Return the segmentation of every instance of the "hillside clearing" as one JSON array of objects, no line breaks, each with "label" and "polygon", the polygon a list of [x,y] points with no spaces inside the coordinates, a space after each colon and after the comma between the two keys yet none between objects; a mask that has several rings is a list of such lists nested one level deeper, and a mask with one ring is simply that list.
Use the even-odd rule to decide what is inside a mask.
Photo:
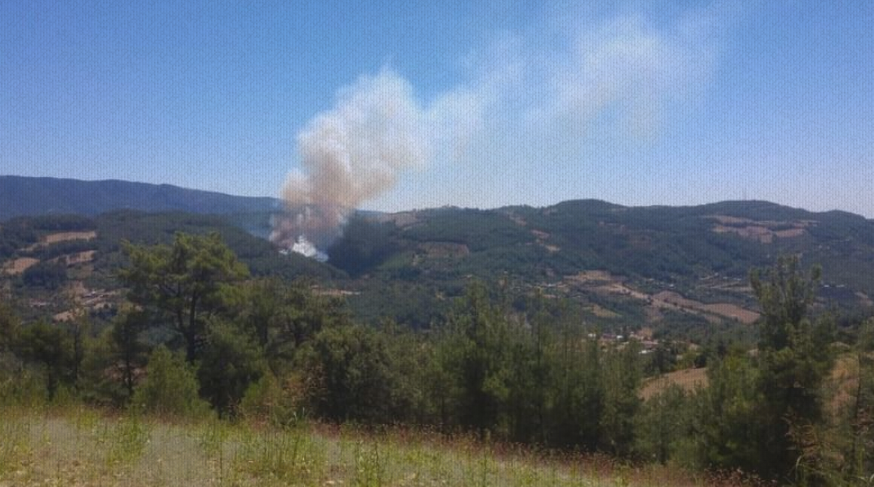
[{"label": "hillside clearing", "polygon": [[52,244],[64,241],[79,240],[90,240],[96,238],[97,235],[95,231],[85,231],[83,232],[62,232],[50,234],[43,237],[43,242],[47,244]]},{"label": "hillside clearing", "polygon": [[9,275],[18,275],[22,273],[30,267],[40,262],[39,260],[34,258],[25,257],[21,258],[15,259],[6,263],[3,267],[3,273]]},{"label": "hillside clearing", "polygon": [[689,392],[693,391],[696,387],[706,387],[708,383],[706,372],[707,368],[696,368],[694,369],[685,369],[665,374],[645,381],[640,391],[640,396],[645,400],[650,398],[673,384],[677,385]]}]

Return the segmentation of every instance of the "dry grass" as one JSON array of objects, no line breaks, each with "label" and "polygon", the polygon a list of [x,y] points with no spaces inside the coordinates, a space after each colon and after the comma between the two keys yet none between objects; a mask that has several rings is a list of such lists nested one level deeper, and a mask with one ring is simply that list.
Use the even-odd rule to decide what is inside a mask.
[{"label": "dry grass", "polygon": [[699,368],[695,369],[687,369],[669,373],[647,380],[643,385],[640,391],[640,396],[646,400],[663,390],[672,384],[678,385],[687,391],[691,391],[698,387],[706,387],[708,382],[706,374],[706,368]]},{"label": "dry grass", "polygon": [[64,241],[79,240],[90,240],[96,238],[97,235],[95,231],[88,231],[86,232],[60,232],[47,235],[42,238],[42,242],[45,244],[52,244]]},{"label": "dry grass", "polygon": [[106,416],[82,407],[50,414],[17,410],[0,410],[0,486],[68,485],[73,486],[286,486],[575,486],[584,487],[744,485],[737,477],[696,477],[672,467],[622,465],[607,457],[543,452],[521,447],[483,443],[467,437],[455,438],[398,429],[374,435],[357,429],[311,426],[286,431],[243,424],[231,424],[214,421],[184,424],[125,416]]},{"label": "dry grass", "polygon": [[39,260],[34,258],[29,258],[21,258],[15,259],[6,263],[3,267],[3,273],[9,275],[18,275],[22,273],[27,269],[35,264],[39,263]]},{"label": "dry grass", "polygon": [[717,315],[725,318],[736,319],[745,324],[752,324],[759,318],[759,314],[736,305],[728,303],[723,303],[705,304],[701,302],[685,298],[678,293],[671,291],[662,291],[652,296],[653,305],[657,307],[664,308],[682,309],[706,315]]}]

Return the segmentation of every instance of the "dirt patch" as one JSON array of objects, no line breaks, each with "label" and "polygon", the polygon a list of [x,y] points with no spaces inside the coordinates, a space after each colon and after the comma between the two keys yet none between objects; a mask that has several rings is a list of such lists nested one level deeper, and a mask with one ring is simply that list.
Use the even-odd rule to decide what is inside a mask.
[{"label": "dirt patch", "polygon": [[[831,390],[831,396],[826,402],[827,408],[831,410],[832,414],[837,414],[843,409],[851,405],[855,399],[856,393],[858,389],[859,373],[859,357],[855,352],[841,354],[836,360],[829,378]],[[868,352],[867,360],[874,358],[874,354]],[[863,356],[863,360],[866,360],[866,356]]]},{"label": "dirt patch", "polygon": [[792,229],[774,231],[774,235],[779,238],[793,238],[802,236],[806,233],[804,229],[800,228],[796,228]]},{"label": "dirt patch", "polygon": [[670,385],[675,384],[689,392],[693,391],[698,387],[706,387],[708,383],[706,372],[706,368],[699,368],[697,369],[687,369],[669,373],[645,381],[640,390],[640,397],[646,400],[666,389]]},{"label": "dirt patch", "polygon": [[550,236],[550,234],[546,232],[534,229],[530,230],[530,232],[536,239],[537,244],[544,248],[551,253],[555,253],[561,250],[560,247],[546,243],[546,241]]},{"label": "dirt patch", "polygon": [[722,224],[727,225],[738,225],[743,224],[754,223],[754,221],[750,219],[745,218],[735,217],[724,215],[716,215],[709,217],[715,220]]},{"label": "dirt patch", "polygon": [[448,242],[427,242],[421,244],[418,246],[419,250],[425,253],[427,257],[432,258],[465,257],[471,253],[467,245]]},{"label": "dirt patch", "polygon": [[18,258],[6,263],[3,267],[3,273],[9,275],[18,275],[22,273],[27,269],[35,264],[39,263],[39,260],[34,258],[28,258]]},{"label": "dirt patch", "polygon": [[803,236],[807,233],[806,229],[816,223],[808,220],[792,221],[756,221],[748,219],[721,215],[716,215],[710,217],[718,222],[711,230],[716,233],[733,233],[741,237],[767,244],[771,243],[777,238],[795,238]]},{"label": "dirt patch", "polygon": [[96,238],[97,235],[95,231],[90,231],[88,232],[65,232],[50,234],[43,237],[42,242],[46,244],[51,244],[64,241],[79,240],[90,240]]},{"label": "dirt patch", "polygon": [[69,284],[68,288],[68,292],[76,298],[80,298],[88,294],[90,290],[85,286],[83,281],[79,280],[74,280]]},{"label": "dirt patch", "polygon": [[757,313],[733,304],[728,303],[704,304],[704,309],[709,312],[722,316],[735,319],[745,324],[753,324],[759,319],[760,315]]},{"label": "dirt patch", "polygon": [[638,291],[627,286],[618,278],[605,271],[582,271],[575,275],[566,277],[566,281],[571,285],[581,285],[597,293],[619,295],[647,302],[645,310],[649,319],[653,321],[657,321],[662,318],[661,310],[671,310],[691,312],[704,316],[708,321],[717,323],[725,319],[735,319],[746,324],[752,324],[759,318],[759,314],[755,312],[730,303],[717,303],[707,304],[686,298],[675,291],[662,291],[653,295]]},{"label": "dirt patch", "polygon": [[51,262],[60,263],[70,266],[92,262],[96,251],[85,251],[81,252],[64,255],[51,260]]},{"label": "dirt patch", "polygon": [[337,298],[342,297],[352,296],[359,295],[361,292],[330,288],[323,288],[315,287],[311,289],[313,293],[318,296],[333,297]]},{"label": "dirt patch", "polygon": [[59,313],[55,314],[52,318],[53,322],[59,323],[63,323],[72,321],[76,318],[76,314],[72,311],[66,311]]},{"label": "dirt patch", "polygon": [[616,280],[608,271],[591,270],[589,271],[582,271],[572,276],[567,276],[566,279],[579,283],[604,282],[612,282]]},{"label": "dirt patch", "polygon": [[594,315],[601,318],[616,318],[620,316],[619,314],[614,312],[599,305],[596,304],[592,306],[591,310]]},{"label": "dirt patch", "polygon": [[619,282],[613,282],[611,283],[593,288],[596,292],[616,294],[633,298],[645,301],[650,301],[652,296],[632,289]]},{"label": "dirt patch", "polygon": [[855,294],[863,306],[868,307],[874,306],[874,301],[866,294],[862,292],[856,292]]},{"label": "dirt patch", "polygon": [[663,302],[667,307],[680,308],[701,313],[716,315],[731,319],[736,319],[746,324],[752,324],[759,318],[759,314],[736,305],[728,303],[722,303],[706,304],[685,298],[676,292],[668,291],[663,291],[653,296],[653,303],[657,306]]},{"label": "dirt patch", "polygon": [[522,217],[518,215],[512,214],[508,214],[510,215],[507,215],[509,219],[515,223],[520,226],[525,226],[527,225],[527,221]]}]

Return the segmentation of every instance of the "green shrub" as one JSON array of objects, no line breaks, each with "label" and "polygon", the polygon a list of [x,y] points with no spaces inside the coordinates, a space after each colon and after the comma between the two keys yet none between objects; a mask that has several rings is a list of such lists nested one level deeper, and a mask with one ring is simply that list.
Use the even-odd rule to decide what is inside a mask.
[{"label": "green shrub", "polygon": [[302,386],[295,386],[296,380],[290,379],[281,383],[272,373],[267,373],[258,381],[249,386],[240,403],[239,410],[241,416],[245,419],[261,423],[267,423],[274,426],[285,427],[293,426],[303,418],[303,411],[300,406],[303,399],[303,393]]},{"label": "green shrub", "polygon": [[182,357],[171,353],[165,346],[159,346],[151,354],[146,371],[146,377],[134,394],[133,407],[140,409],[145,412],[166,416],[193,418],[202,417],[208,414],[208,404],[198,396],[198,386],[193,369],[185,363]]}]

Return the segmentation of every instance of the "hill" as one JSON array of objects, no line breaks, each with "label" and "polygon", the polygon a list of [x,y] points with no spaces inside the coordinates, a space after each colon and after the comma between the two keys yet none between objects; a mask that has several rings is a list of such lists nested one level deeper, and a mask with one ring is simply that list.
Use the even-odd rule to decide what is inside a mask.
[{"label": "hill", "polygon": [[136,244],[170,244],[176,232],[199,234],[217,232],[255,276],[274,276],[288,280],[305,277],[319,283],[346,278],[344,273],[330,266],[296,254],[284,255],[276,251],[272,244],[239,228],[227,216],[184,213],[148,213],[129,211],[117,211],[90,217],[74,215],[48,215],[36,217],[19,217],[0,223],[0,300],[12,297],[24,318],[33,319],[52,317],[57,321],[64,321],[74,304],[85,308],[98,318],[110,318],[123,300],[115,273],[125,262],[121,249],[121,242],[126,240]]},{"label": "hill", "polygon": [[[86,217],[62,216],[49,211],[42,216],[16,218],[0,224],[0,278],[8,292],[53,284],[61,273],[55,265],[61,257],[69,264],[74,282],[79,280],[74,269],[93,267],[86,288],[112,288],[111,268],[119,265],[118,242],[122,237],[136,242],[166,242],[175,231],[219,231],[255,273],[328,279],[346,297],[356,317],[372,323],[386,317],[416,328],[427,327],[449,308],[471,279],[480,279],[497,286],[516,310],[524,311],[532,294],[569,298],[579,309],[581,319],[620,335],[647,327],[659,338],[692,338],[699,343],[726,334],[748,337],[747,328],[759,315],[746,278],[751,267],[769,267],[780,254],[801,254],[804,266],[820,264],[824,270],[818,310],[836,307],[849,314],[867,312],[874,303],[874,222],[846,212],[816,213],[760,201],[736,201],[686,207],[628,207],[595,200],[574,200],[540,208],[517,206],[486,210],[449,207],[396,213],[361,212],[354,214],[330,250],[328,267],[296,255],[282,256],[265,240],[274,203],[270,198],[242,198],[170,187],[113,181],[89,182],[5,177],[0,180],[22,194],[27,187],[38,188],[42,195],[27,198],[51,202],[51,208],[92,213],[128,199],[151,211],[168,204],[189,212],[157,213],[117,211]],[[49,235],[95,232],[94,237],[45,242],[42,249],[31,248]],[[17,207],[0,205],[0,214],[13,214]],[[196,215],[191,212],[229,212],[219,216]],[[93,185],[93,198],[83,194],[87,185]],[[9,193],[0,192],[0,199],[11,199]]]},{"label": "hill", "polygon": [[343,235],[329,251],[330,263],[357,278],[349,285],[361,293],[351,299],[375,317],[387,310],[399,310],[403,303],[416,303],[399,315],[426,327],[430,317],[412,308],[445,307],[471,277],[502,284],[511,297],[539,292],[552,296],[567,296],[581,305],[585,317],[609,327],[656,325],[674,331],[696,328],[712,332],[733,324],[747,325],[757,318],[756,305],[746,281],[750,268],[770,266],[780,254],[801,254],[804,266],[819,264],[825,269],[819,309],[834,305],[851,311],[871,307],[874,286],[874,222],[857,215],[841,212],[816,213],[760,201],[737,201],[690,207],[626,207],[595,200],[567,201],[545,208],[509,207],[490,210],[447,208],[390,214],[354,216]]},{"label": "hill", "polygon": [[135,210],[147,212],[158,212],[177,211],[202,214],[224,214],[269,212],[277,207],[277,200],[270,198],[241,197],[219,193],[182,188],[170,185],[158,185],[114,180],[96,181],[86,181],[67,179],[22,177],[18,176],[0,176],[0,220],[21,216],[30,216],[52,214],[78,214],[91,216],[110,211],[121,210]]}]

